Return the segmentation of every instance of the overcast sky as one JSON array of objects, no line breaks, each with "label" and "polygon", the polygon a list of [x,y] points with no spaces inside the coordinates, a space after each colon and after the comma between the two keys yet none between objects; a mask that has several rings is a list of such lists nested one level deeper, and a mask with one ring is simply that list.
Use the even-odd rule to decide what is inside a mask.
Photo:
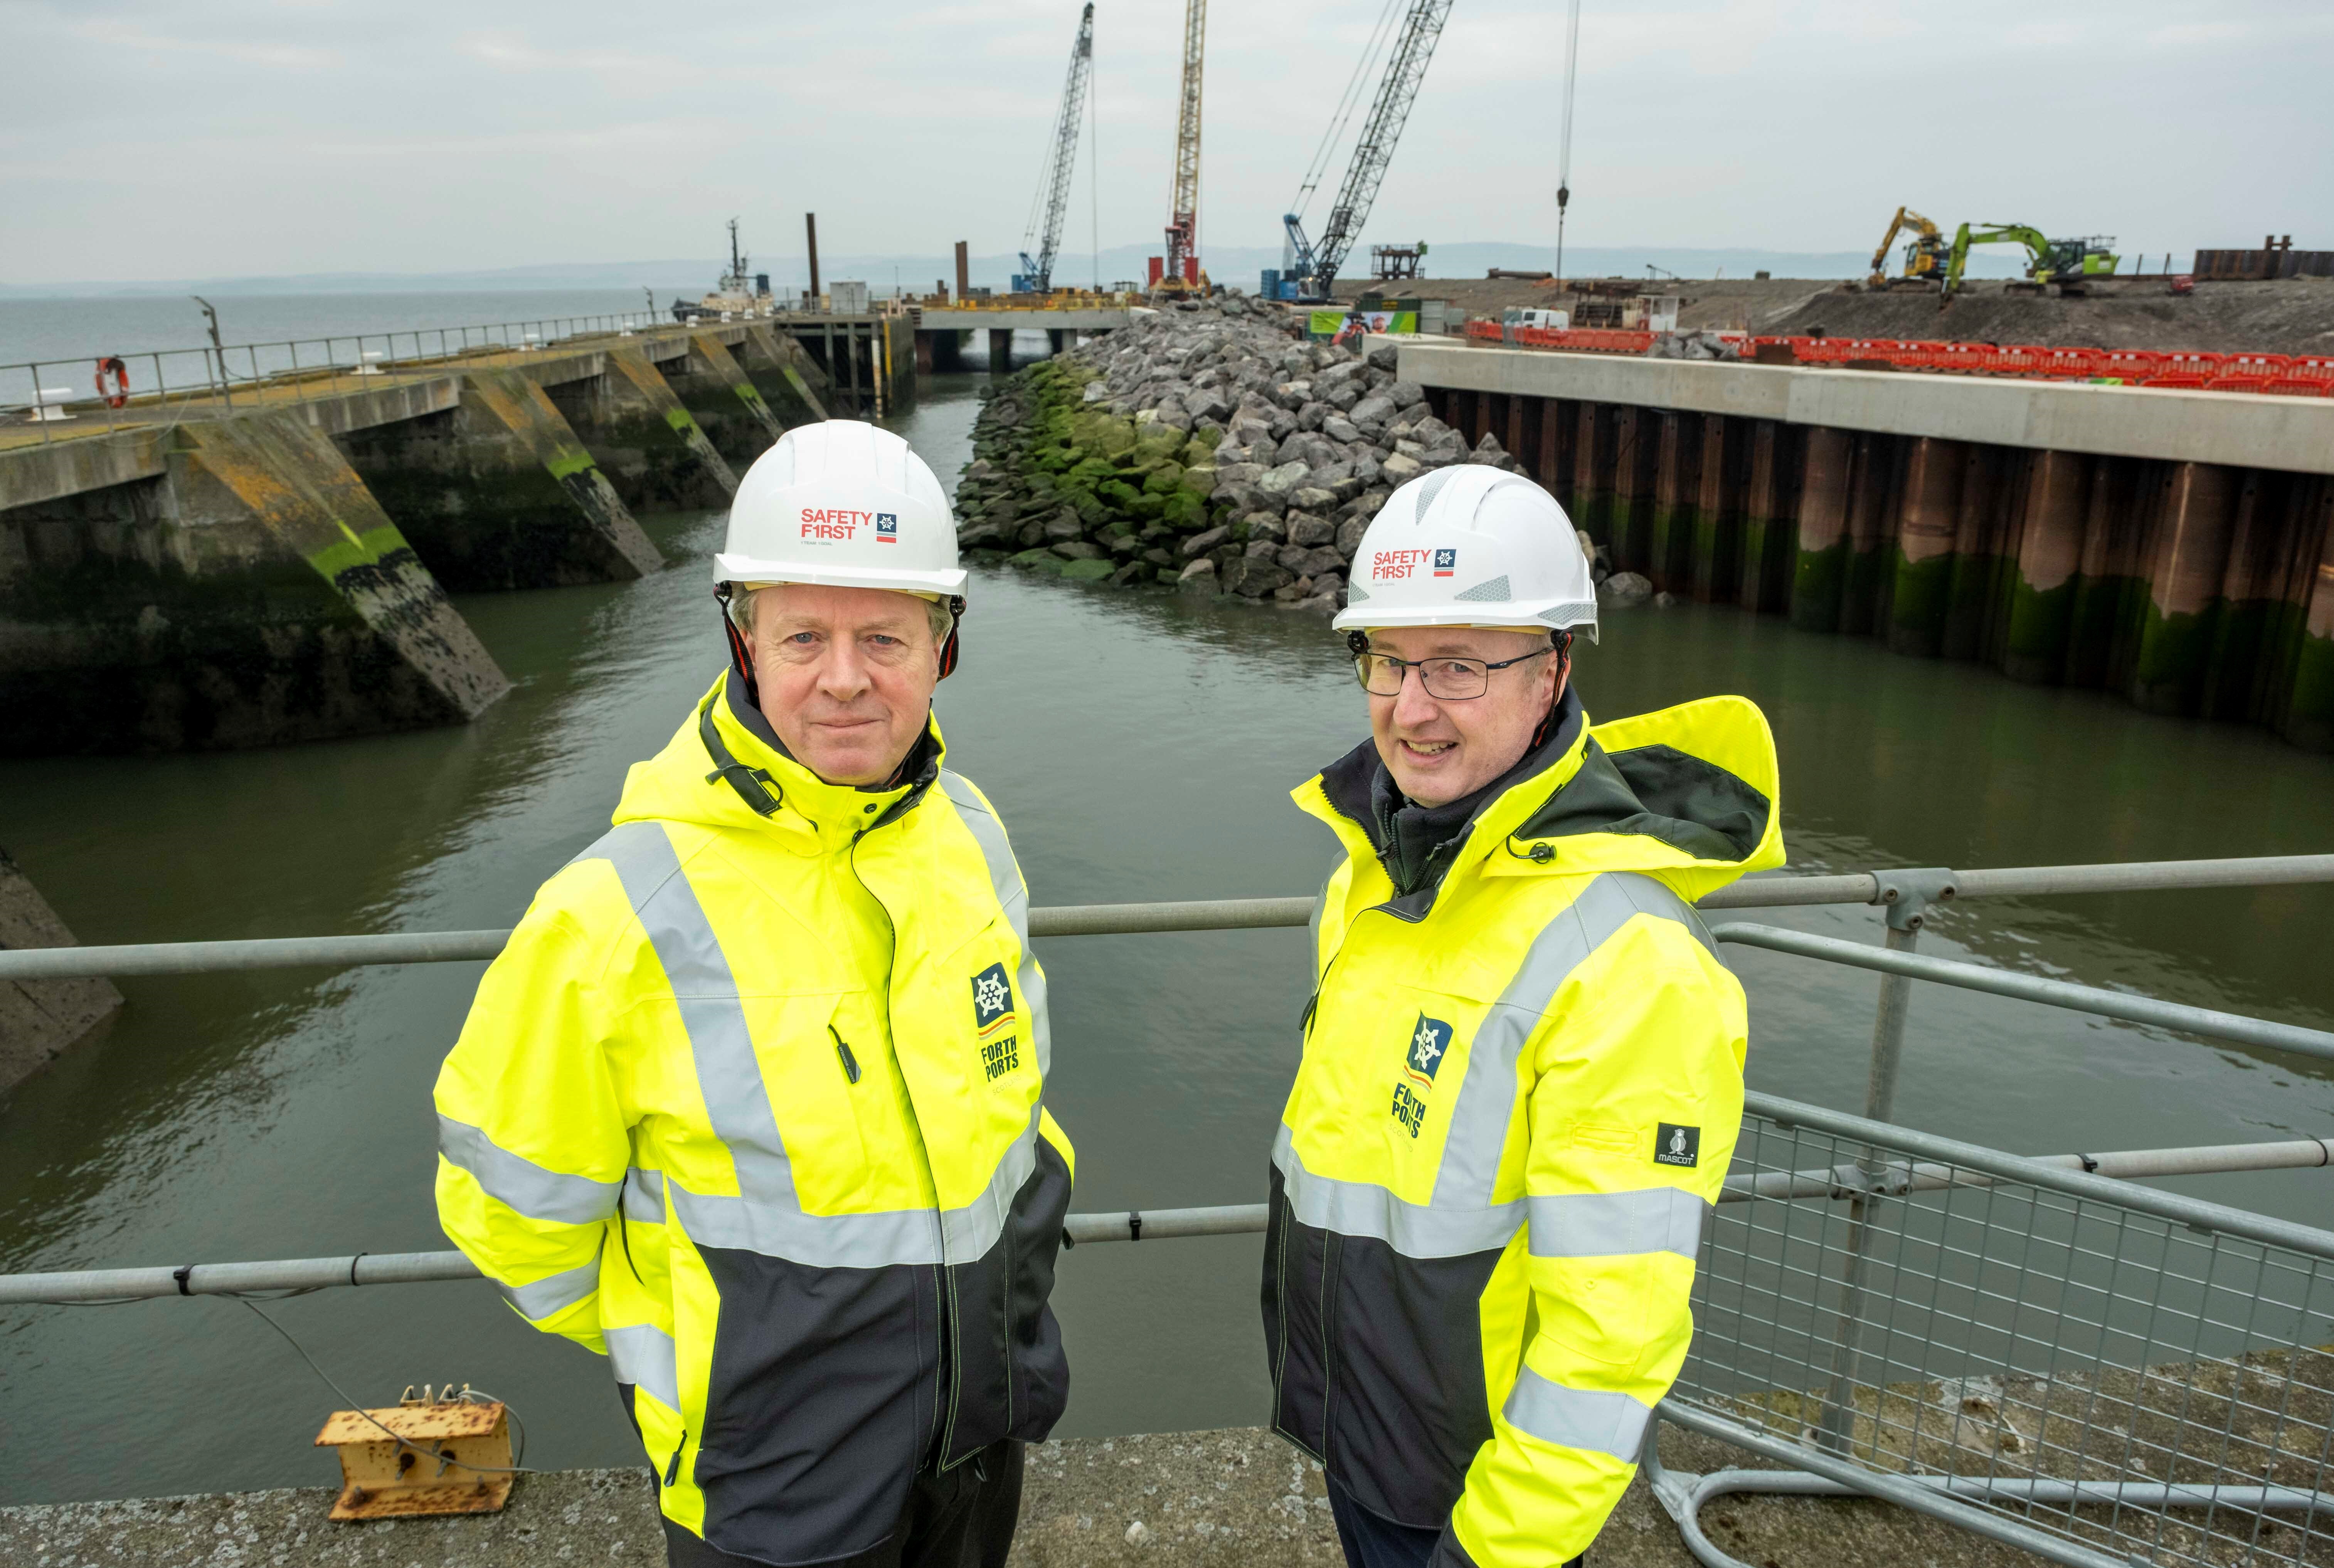
[{"label": "overcast sky", "polygon": [[[800,254],[802,212],[818,211],[823,253],[1004,252],[1020,244],[1077,16],[1073,0],[676,6],[482,0],[0,0],[0,283],[477,267],[715,255],[724,218],[742,215],[748,247],[773,259]],[[2310,248],[2334,248],[2334,5],[2326,0],[1586,0],[1573,159],[1571,243],[1843,251],[1868,247],[1900,201],[1946,223],[2008,220],[2119,237],[2126,254],[2254,244],[2271,228]],[[1562,2],[1458,1],[1364,239],[1552,243],[1562,67]],[[1200,242],[1268,245],[1385,0],[1217,1],[1209,29]],[[1102,244],[1154,241],[1166,213],[1182,5],[1099,0],[1095,53]],[[1066,248],[1087,249],[1095,165],[1084,153]]]}]

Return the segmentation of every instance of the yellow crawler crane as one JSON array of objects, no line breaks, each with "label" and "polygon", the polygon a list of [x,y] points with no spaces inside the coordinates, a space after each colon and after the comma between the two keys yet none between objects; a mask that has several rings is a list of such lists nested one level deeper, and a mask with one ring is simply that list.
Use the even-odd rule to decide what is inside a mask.
[{"label": "yellow crawler crane", "polygon": [[[1902,281],[1924,284],[1940,282],[1945,273],[1949,251],[1937,225],[1907,207],[1899,206],[1873,256],[1867,286],[1883,291]],[[1886,271],[1888,252],[1901,232],[1910,229],[1915,236],[1905,247],[1902,276],[1891,279]]]}]

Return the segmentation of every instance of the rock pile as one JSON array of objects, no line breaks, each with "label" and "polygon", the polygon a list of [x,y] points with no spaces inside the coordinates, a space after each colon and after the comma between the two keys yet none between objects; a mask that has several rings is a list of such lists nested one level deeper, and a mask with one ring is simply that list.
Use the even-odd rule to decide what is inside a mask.
[{"label": "rock pile", "polygon": [[1397,378],[1392,346],[1362,352],[1296,338],[1279,308],[1230,300],[1142,316],[1133,327],[1024,371],[997,390],[982,410],[957,497],[960,544],[978,558],[1120,584],[1168,584],[1325,612],[1342,606],[1352,558],[1366,524],[1398,484],[1431,469],[1465,461],[1521,470],[1489,434],[1475,448],[1430,411],[1423,388]]}]

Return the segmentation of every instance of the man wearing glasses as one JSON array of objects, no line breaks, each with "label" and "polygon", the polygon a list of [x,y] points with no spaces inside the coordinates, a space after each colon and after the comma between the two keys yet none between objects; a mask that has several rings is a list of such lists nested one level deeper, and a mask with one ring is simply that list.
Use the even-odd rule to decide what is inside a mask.
[{"label": "man wearing glasses", "polygon": [[1353,1568],[1543,1568],[1583,1554],[1630,1480],[1652,1412],[1680,1369],[1693,1329],[1688,1301],[1702,1223],[1725,1177],[1741,1111],[1746,1003],[1691,905],[1712,890],[1782,861],[1774,748],[1761,714],[1745,698],[1719,697],[1592,727],[1569,678],[1575,633],[1597,634],[1589,565],[1561,507],[1536,484],[1488,467],[1455,466],[1398,488],[1369,525],[1355,558],[1348,607],[1339,615],[1368,701],[1372,737],[1294,793],[1299,805],[1331,826],[1345,852],[1318,905],[1301,1061],[1275,1143],[1262,1297],[1278,1429],[1323,1463],[1344,1550]]}]

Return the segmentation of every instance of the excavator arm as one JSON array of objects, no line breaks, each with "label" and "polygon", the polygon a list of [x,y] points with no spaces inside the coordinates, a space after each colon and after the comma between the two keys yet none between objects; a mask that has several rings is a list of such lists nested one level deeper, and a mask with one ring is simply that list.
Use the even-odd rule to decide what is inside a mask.
[{"label": "excavator arm", "polygon": [[1962,287],[1969,249],[1977,245],[2016,243],[2026,246],[2030,258],[2026,275],[2037,284],[2049,284],[2054,275],[2050,262],[2049,243],[2037,229],[2016,224],[1977,226],[1963,223],[1959,226],[1951,251],[1943,291],[1947,295],[1956,293]]},{"label": "excavator arm", "polygon": [[[1868,282],[1870,288],[1884,289],[1892,282],[1886,270],[1889,250],[1900,234],[1909,228],[1918,236],[1903,275],[1907,278],[1924,278],[1934,274],[1937,265],[1935,258],[1943,246],[1941,231],[1933,221],[1905,207],[1899,206],[1874,255]],[[1929,258],[1925,263],[1914,261],[1915,256]]]}]

